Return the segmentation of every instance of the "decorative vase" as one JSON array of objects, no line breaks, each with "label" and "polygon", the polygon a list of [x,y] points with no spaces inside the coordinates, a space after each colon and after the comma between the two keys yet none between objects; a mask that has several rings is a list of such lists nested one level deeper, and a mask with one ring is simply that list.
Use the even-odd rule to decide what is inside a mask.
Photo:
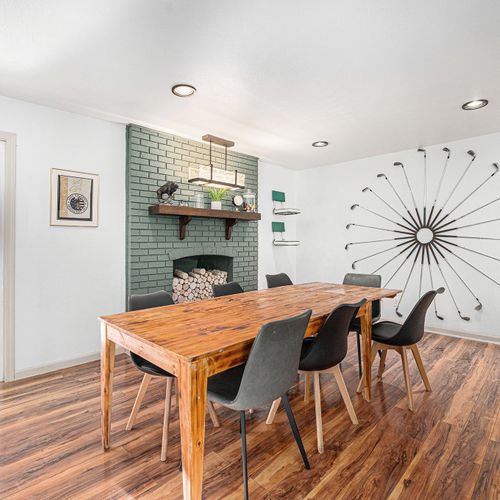
[{"label": "decorative vase", "polygon": [[216,210],[221,210],[222,208],[222,201],[211,201],[211,209]]}]

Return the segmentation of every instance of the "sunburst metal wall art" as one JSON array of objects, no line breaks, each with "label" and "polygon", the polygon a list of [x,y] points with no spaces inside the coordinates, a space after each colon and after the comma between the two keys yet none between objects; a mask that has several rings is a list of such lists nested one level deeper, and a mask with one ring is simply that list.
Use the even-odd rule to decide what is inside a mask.
[{"label": "sunburst metal wall art", "polygon": [[[478,192],[495,177],[499,170],[497,162],[492,164],[492,170],[476,185],[464,195],[459,195],[457,191],[476,159],[476,154],[471,149],[467,152],[468,160],[461,174],[454,182],[449,180],[450,174],[447,170],[451,153],[448,148],[443,148],[444,158],[434,196],[429,199],[429,194],[426,150],[421,148],[417,150],[422,156],[422,165],[423,187],[423,193],[417,192],[410,182],[407,169],[402,162],[395,162],[396,171],[390,175],[379,173],[377,178],[388,185],[391,194],[391,198],[385,199],[370,187],[365,187],[362,191],[379,200],[385,206],[384,213],[372,210],[360,204],[351,205],[351,210],[363,210],[384,223],[381,227],[377,221],[375,225],[351,223],[346,226],[347,229],[373,230],[388,233],[393,233],[391,237],[350,242],[345,245],[346,250],[355,245],[361,246],[382,243],[388,247],[353,261],[352,268],[356,270],[356,265],[361,262],[369,263],[372,258],[385,254],[391,256],[375,269],[371,270],[369,274],[378,274],[392,263],[398,265],[382,286],[387,287],[398,275],[404,278],[403,290],[395,313],[402,318],[400,308],[405,296],[411,276],[416,271],[419,277],[419,296],[421,296],[424,277],[428,275],[432,289],[437,278],[442,279],[460,318],[468,322],[471,318],[462,312],[457,301],[456,292],[450,286],[450,275],[458,279],[458,285],[464,288],[474,301],[476,310],[481,310],[483,305],[473,289],[474,285],[463,278],[461,270],[465,266],[500,287],[500,283],[487,272],[460,255],[464,250],[468,254],[480,256],[500,262],[500,258],[481,252],[467,246],[467,240],[500,240],[498,237],[469,235],[463,233],[464,229],[500,221],[500,217],[468,223],[468,217],[500,201],[498,197],[464,213],[460,208],[469,200],[473,201]],[[404,189],[396,189],[391,178],[403,181]],[[434,301],[434,313],[438,319],[444,320]],[[454,257],[450,263],[450,256]]]}]

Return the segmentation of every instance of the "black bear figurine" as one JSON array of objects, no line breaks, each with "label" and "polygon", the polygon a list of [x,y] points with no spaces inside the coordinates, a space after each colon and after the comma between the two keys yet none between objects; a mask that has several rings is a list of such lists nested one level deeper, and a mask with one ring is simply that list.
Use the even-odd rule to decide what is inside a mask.
[{"label": "black bear figurine", "polygon": [[[172,181],[168,181],[163,185],[156,191],[158,200],[159,203],[173,204],[173,196],[179,187],[178,184]],[[167,194],[167,198],[163,199],[163,194]]]}]

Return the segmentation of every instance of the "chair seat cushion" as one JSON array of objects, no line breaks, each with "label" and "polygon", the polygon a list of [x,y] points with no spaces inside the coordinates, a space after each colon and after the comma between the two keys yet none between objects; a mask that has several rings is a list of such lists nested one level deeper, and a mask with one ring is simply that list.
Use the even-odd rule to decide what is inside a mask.
[{"label": "chair seat cushion", "polygon": [[149,361],[141,357],[136,354],[131,352],[130,355],[133,362],[138,369],[147,374],[155,376],[174,377],[174,375],[163,369],[155,365]]},{"label": "chair seat cushion", "polygon": [[372,339],[377,342],[383,343],[389,345],[400,345],[399,343],[393,340],[399,332],[402,325],[389,321],[382,321],[373,325],[372,334]]},{"label": "chair seat cushion", "polygon": [[209,377],[208,381],[207,396],[210,401],[214,401],[224,405],[230,404],[237,396],[244,370],[246,364],[243,364]]},{"label": "chair seat cushion", "polygon": [[[358,334],[361,334],[361,323],[360,318],[355,318],[350,329],[350,331],[354,331]],[[372,322],[373,323],[374,323],[380,319],[380,316],[376,317],[373,317]]]}]

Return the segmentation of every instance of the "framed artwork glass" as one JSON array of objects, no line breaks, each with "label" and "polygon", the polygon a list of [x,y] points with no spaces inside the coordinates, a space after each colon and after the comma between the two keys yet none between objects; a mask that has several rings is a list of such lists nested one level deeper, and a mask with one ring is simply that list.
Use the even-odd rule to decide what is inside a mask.
[{"label": "framed artwork glass", "polygon": [[98,224],[98,209],[99,177],[97,174],[93,174],[56,169],[51,169],[51,213],[50,224],[60,226],[85,226],[96,227]]}]

